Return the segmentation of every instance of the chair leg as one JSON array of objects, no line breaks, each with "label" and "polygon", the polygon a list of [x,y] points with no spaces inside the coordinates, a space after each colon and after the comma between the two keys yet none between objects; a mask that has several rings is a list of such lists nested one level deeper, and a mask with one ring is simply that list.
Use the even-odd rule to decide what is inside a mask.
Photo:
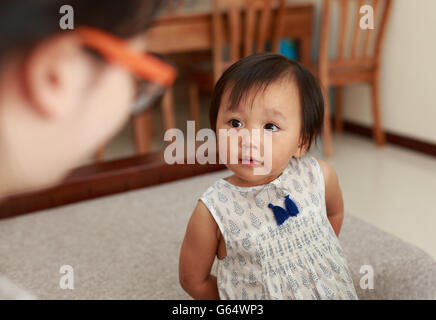
[{"label": "chair leg", "polygon": [[343,87],[339,85],[336,89],[335,102],[335,131],[339,132],[343,132]]},{"label": "chair leg", "polygon": [[190,111],[190,115],[191,119],[195,121],[195,131],[196,131],[201,127],[200,112],[199,94],[199,90],[198,86],[194,83],[189,83],[189,93]]},{"label": "chair leg", "polygon": [[165,129],[166,130],[173,128],[175,128],[175,122],[174,105],[173,92],[173,88],[171,87],[166,90],[162,100],[162,110],[163,118]]},{"label": "chair leg", "polygon": [[380,110],[379,97],[379,79],[378,75],[376,75],[371,85],[372,91],[372,100],[373,126],[373,137],[375,141],[378,146],[382,146],[386,143],[386,139],[385,134],[382,127],[381,120]]},{"label": "chair leg", "polygon": [[137,154],[145,154],[149,152],[151,148],[152,134],[153,129],[152,127],[153,121],[152,123],[153,114],[152,110],[150,108],[144,112],[140,114],[134,116],[133,121],[134,132],[135,142],[135,146]]},{"label": "chair leg", "polygon": [[324,153],[326,157],[331,157],[333,154],[332,137],[331,132],[330,107],[329,96],[330,95],[326,94],[325,101],[325,109],[324,122],[323,139]]}]

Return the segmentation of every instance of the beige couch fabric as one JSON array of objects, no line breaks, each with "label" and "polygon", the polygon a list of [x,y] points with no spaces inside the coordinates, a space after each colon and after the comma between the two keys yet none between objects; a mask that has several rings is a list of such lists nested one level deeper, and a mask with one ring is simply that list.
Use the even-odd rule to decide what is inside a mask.
[{"label": "beige couch fabric", "polygon": [[[39,299],[190,299],[181,288],[178,281],[178,255],[188,220],[198,198],[217,178],[229,175],[228,170],[135,191],[102,198],[0,221],[0,275],[4,276]],[[421,250],[377,229],[346,213],[340,240],[345,252],[358,294],[361,299],[434,299],[436,292],[436,262]],[[360,269],[362,265],[371,265],[374,271],[374,289],[361,290],[359,283],[361,276]],[[62,276],[59,269],[64,265],[72,265],[74,273],[74,289],[61,289],[59,284]]]}]

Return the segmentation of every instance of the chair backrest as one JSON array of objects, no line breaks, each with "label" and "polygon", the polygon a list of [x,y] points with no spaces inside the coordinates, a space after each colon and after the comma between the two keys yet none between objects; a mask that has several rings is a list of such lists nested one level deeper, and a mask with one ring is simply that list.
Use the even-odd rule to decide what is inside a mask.
[{"label": "chair backrest", "polygon": [[[285,9],[285,0],[213,0],[213,20],[212,27],[213,49],[213,58],[214,80],[216,82],[222,73],[227,67],[241,58],[256,53],[265,52],[266,48],[267,40],[272,40],[271,45],[271,52],[278,52],[278,42],[283,28]],[[223,48],[226,43],[229,45],[229,58],[225,59],[223,53]]]},{"label": "chair backrest", "polygon": [[[327,64],[333,67],[349,67],[367,65],[373,66],[378,64],[380,56],[382,42],[385,34],[386,24],[393,0],[324,0],[323,4],[319,56],[320,68],[325,70]],[[361,19],[366,18],[367,8],[373,9],[373,15],[374,29],[367,29],[363,30],[360,25]],[[333,28],[333,22],[337,22],[337,32],[336,55],[335,59],[329,59],[330,45],[334,45],[330,39]],[[332,19],[335,4],[337,8],[339,19]],[[368,5],[371,7],[363,7]]]}]

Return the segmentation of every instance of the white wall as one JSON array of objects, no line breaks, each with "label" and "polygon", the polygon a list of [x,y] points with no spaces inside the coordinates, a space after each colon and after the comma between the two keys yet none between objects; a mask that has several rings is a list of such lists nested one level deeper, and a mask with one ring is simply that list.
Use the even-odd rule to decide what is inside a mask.
[{"label": "white wall", "polygon": [[[381,66],[381,94],[380,98],[382,119],[385,130],[402,135],[419,139],[432,143],[436,143],[436,0],[394,0],[385,38]],[[352,85],[345,90],[344,109],[344,118],[364,125],[372,125],[372,120],[369,85]],[[317,5],[317,17],[319,17],[319,7],[323,0],[293,0],[289,2],[309,2]],[[319,21],[317,21],[314,43],[317,47],[319,30]]]}]

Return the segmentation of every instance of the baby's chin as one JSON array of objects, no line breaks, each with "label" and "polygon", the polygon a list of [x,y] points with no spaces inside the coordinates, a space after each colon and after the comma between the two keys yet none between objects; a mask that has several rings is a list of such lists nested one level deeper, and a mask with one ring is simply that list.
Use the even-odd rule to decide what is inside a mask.
[{"label": "baby's chin", "polygon": [[274,180],[278,175],[272,171],[267,174],[255,174],[255,168],[262,171],[263,165],[255,166],[246,166],[239,164],[237,165],[227,165],[227,168],[231,170],[239,180],[248,186],[253,186],[266,184]]}]

